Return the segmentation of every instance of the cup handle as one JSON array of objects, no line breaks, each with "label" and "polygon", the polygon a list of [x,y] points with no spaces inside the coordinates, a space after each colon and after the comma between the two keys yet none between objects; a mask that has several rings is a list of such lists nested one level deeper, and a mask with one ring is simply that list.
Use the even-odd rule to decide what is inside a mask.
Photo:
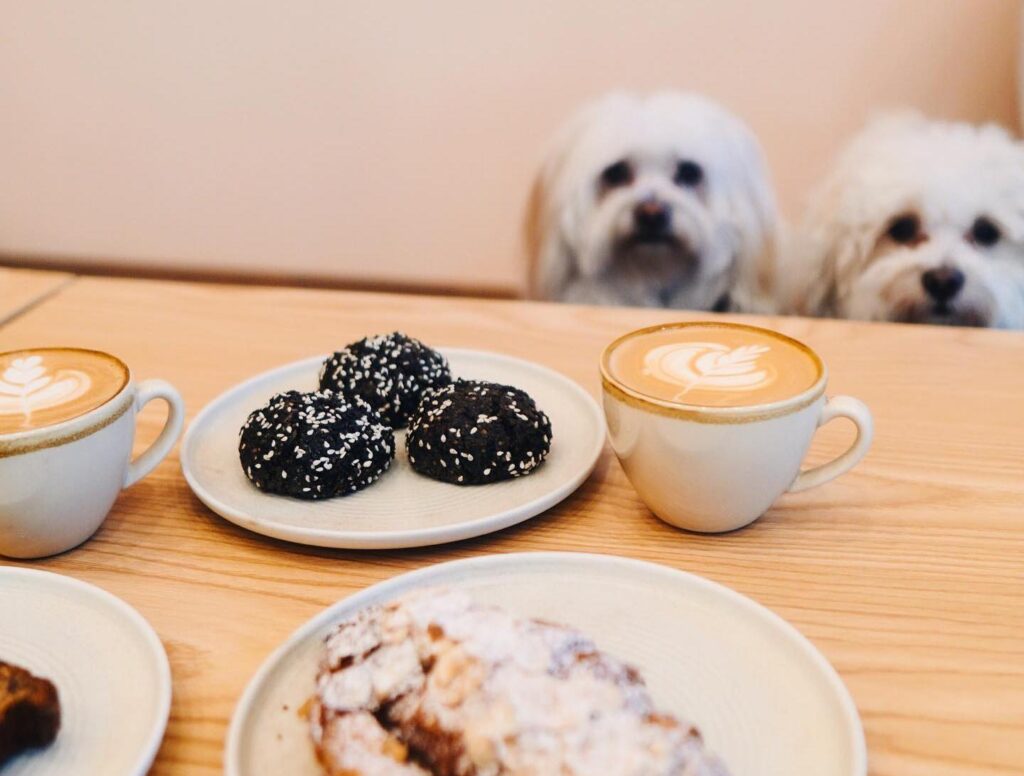
[{"label": "cup handle", "polygon": [[851,446],[837,458],[825,464],[800,472],[788,490],[792,492],[803,491],[826,483],[846,472],[858,463],[867,452],[873,437],[873,419],[870,411],[864,403],[853,397],[844,395],[831,398],[822,409],[817,425],[819,428],[835,418],[847,418],[853,422],[857,430],[857,435]]},{"label": "cup handle", "polygon": [[166,381],[155,379],[141,381],[138,386],[135,399],[135,412],[139,411],[149,402],[155,399],[162,399],[167,402],[169,410],[167,419],[161,432],[155,441],[136,459],[128,464],[123,487],[129,487],[151,472],[165,457],[174,445],[181,433],[184,421],[184,404],[177,390]]}]

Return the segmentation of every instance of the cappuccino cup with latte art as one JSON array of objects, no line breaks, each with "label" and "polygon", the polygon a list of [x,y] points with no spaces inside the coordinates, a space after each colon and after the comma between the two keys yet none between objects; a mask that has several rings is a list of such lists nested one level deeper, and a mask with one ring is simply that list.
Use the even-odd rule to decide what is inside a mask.
[{"label": "cappuccino cup with latte art", "polygon": [[[651,327],[621,336],[606,348],[601,360],[604,406],[611,444],[633,486],[650,509],[667,523],[698,532],[724,532],[747,525],[766,511],[782,493],[805,490],[824,483],[849,470],[865,456],[873,433],[872,415],[863,403],[849,396],[825,397],[827,371],[820,357],[807,345],[774,331],[748,325],[722,322],[690,322]],[[833,461],[806,471],[799,470],[816,428],[837,417],[849,418],[857,428],[857,438],[849,449]]]},{"label": "cappuccino cup with latte art", "polygon": [[[147,475],[170,451],[181,432],[185,410],[177,391],[165,381],[147,380],[136,384],[124,362],[104,352],[75,348],[39,348],[0,353],[0,555],[22,558],[42,557],[65,551],[88,539],[100,526],[121,490]],[[131,457],[137,411],[154,399],[163,399],[170,408],[164,428],[150,448],[133,461]]]}]

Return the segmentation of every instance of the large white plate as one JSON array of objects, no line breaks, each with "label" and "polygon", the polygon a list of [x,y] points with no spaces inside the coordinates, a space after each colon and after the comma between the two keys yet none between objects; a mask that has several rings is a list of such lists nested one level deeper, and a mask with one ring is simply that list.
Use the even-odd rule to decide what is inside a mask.
[{"label": "large white plate", "polygon": [[527,553],[480,557],[436,565],[383,582],[339,602],[305,624],[265,662],[247,688],[233,715],[224,762],[228,776],[320,776],[305,722],[296,712],[314,692],[314,676],[323,638],[335,623],[367,604],[383,601],[413,587],[440,585],[464,588],[479,601],[501,605],[516,613],[576,626],[594,638],[600,647],[639,667],[658,705],[698,725],[710,749],[720,755],[734,776],[865,776],[866,745],[855,706],[840,678],[822,655],[790,625],[764,607],[727,588],[694,575],[653,564],[607,556],[569,553]]},{"label": "large white plate", "polygon": [[404,431],[396,434],[398,453],[389,471],[367,489],[346,497],[317,501],[304,501],[260,492],[247,480],[239,463],[238,432],[250,412],[265,403],[274,394],[288,389],[315,390],[324,356],[307,359],[261,374],[227,391],[202,410],[186,433],[181,452],[182,469],[191,489],[208,507],[228,520],[260,534],[310,545],[359,549],[414,547],[460,540],[499,530],[537,515],[567,497],[587,479],[599,456],[604,442],[603,416],[595,401],[576,383],[545,367],[508,356],[462,349],[441,349],[450,361],[453,376],[509,384],[527,391],[552,420],[552,449],[544,464],[527,477],[482,486],[462,487],[433,480],[413,472],[404,451]]},{"label": "large white plate", "polygon": [[171,702],[171,675],[165,651],[151,626],[132,607],[96,586],[46,571],[0,567],[0,658],[52,681],[58,690],[62,719],[57,739],[52,746],[21,755],[3,769],[4,776],[140,776],[149,770],[163,737]]}]

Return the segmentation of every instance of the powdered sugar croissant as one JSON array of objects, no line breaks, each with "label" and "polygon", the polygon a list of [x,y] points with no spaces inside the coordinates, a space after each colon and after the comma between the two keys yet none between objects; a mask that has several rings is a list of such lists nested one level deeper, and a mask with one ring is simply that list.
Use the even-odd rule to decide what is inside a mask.
[{"label": "powdered sugar croissant", "polygon": [[394,602],[365,609],[343,622],[327,637],[317,680],[316,703],[311,717],[312,737],[322,764],[331,776],[395,776],[408,774],[442,776],[728,776],[724,767],[705,751],[696,728],[656,710],[637,671],[598,650],[589,638],[567,627],[514,617],[500,609],[474,604],[466,594],[449,590],[428,590],[410,594]]}]

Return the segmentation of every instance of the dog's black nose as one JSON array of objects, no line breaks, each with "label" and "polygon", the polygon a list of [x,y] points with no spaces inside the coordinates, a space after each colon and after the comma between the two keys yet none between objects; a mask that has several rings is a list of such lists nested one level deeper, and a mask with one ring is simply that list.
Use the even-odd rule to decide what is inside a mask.
[{"label": "dog's black nose", "polygon": [[923,273],[921,277],[922,284],[927,293],[938,302],[946,302],[952,299],[958,294],[965,284],[965,276],[961,270],[951,267],[940,267],[931,269]]},{"label": "dog's black nose", "polygon": [[636,206],[634,212],[634,223],[638,232],[649,234],[655,234],[663,232],[668,228],[670,221],[670,211],[665,204],[656,199],[646,199]]}]

